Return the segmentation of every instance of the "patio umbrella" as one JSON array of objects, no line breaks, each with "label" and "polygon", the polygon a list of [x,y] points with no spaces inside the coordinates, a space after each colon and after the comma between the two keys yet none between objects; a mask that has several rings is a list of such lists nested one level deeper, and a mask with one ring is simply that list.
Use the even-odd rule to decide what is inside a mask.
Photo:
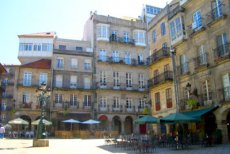
[{"label": "patio umbrella", "polygon": [[68,120],[61,121],[65,123],[70,123],[71,125],[71,131],[72,129],[72,124],[75,123],[80,123],[80,121],[72,119],[68,119]]},{"label": "patio umbrella", "polygon": [[[49,121],[45,119],[42,120],[43,124],[48,125],[52,125],[52,122]],[[40,121],[40,119],[37,120],[32,122],[31,124],[34,125],[38,125]]]},{"label": "patio umbrella", "polygon": [[90,119],[88,120],[87,120],[83,122],[80,123],[85,124],[91,124],[89,125],[93,124],[97,124],[101,122],[96,120]]},{"label": "patio umbrella", "polygon": [[141,124],[154,123],[158,123],[159,119],[158,121],[158,118],[155,117],[150,115],[145,115],[147,116],[144,116],[140,118],[135,120],[134,123],[137,124]]},{"label": "patio umbrella", "polygon": [[188,116],[182,113],[176,112],[178,113],[174,113],[160,119],[160,122],[167,123],[180,123],[195,122],[199,120],[190,116]]},{"label": "patio umbrella", "polygon": [[20,118],[16,118],[16,119],[11,120],[7,123],[11,124],[22,125],[28,125],[29,123],[27,121]]}]

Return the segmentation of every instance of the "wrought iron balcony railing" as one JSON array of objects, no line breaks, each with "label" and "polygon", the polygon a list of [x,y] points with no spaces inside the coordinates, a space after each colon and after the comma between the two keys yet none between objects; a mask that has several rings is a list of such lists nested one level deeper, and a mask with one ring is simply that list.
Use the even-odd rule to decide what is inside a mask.
[{"label": "wrought iron balcony railing", "polygon": [[147,58],[147,62],[149,65],[155,63],[161,59],[167,57],[167,58],[170,57],[170,49],[168,48],[161,48],[161,49],[154,53],[149,57]]},{"label": "wrought iron balcony railing", "polygon": [[230,58],[230,43],[226,43],[226,44],[218,46],[218,47],[214,49],[215,60],[219,60],[225,58]]},{"label": "wrought iron balcony railing", "polygon": [[208,67],[208,53],[205,53],[201,55],[197,57],[196,57],[192,60],[194,60],[195,69],[196,69],[200,67],[204,66]]},{"label": "wrought iron balcony railing", "polygon": [[115,34],[112,34],[109,39],[111,43],[112,42],[117,42],[118,43],[129,44],[134,45],[135,44],[135,40],[130,38],[123,37],[119,37]]},{"label": "wrought iron balcony railing", "polygon": [[113,82],[99,83],[101,82],[97,83],[97,89],[115,90],[121,90],[136,91],[146,91],[148,89],[146,85],[132,84],[128,84],[124,83],[114,84]]},{"label": "wrought iron balcony railing", "polygon": [[163,83],[167,81],[172,81],[173,79],[173,72],[171,71],[167,71],[154,77],[148,80],[148,83],[149,87]]},{"label": "wrought iron balcony railing", "polygon": [[211,10],[206,16],[207,16],[206,22],[207,24],[211,24],[220,19],[227,16],[229,13],[229,9],[228,5],[224,4],[220,4],[222,5],[216,6],[213,8]]}]

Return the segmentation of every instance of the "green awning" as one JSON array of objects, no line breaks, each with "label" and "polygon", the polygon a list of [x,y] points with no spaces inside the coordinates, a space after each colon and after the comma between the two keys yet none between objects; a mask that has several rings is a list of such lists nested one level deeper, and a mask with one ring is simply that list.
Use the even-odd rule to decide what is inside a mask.
[{"label": "green awning", "polygon": [[188,116],[190,116],[194,118],[201,119],[201,117],[208,113],[209,113],[216,110],[218,107],[218,106],[213,107],[204,109],[197,110],[188,112],[184,112],[182,113]]}]

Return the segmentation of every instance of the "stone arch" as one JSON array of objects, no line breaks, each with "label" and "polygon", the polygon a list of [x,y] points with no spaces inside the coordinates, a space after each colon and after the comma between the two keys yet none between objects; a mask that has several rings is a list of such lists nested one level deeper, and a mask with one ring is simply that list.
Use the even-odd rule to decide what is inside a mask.
[{"label": "stone arch", "polygon": [[121,118],[118,116],[114,116],[112,120],[112,130],[117,131],[118,131],[119,135],[121,132],[122,127]]},{"label": "stone arch", "polygon": [[23,125],[22,127],[23,131],[25,129],[31,130],[31,123],[32,121],[30,116],[26,115],[21,115],[20,118],[27,121],[29,124],[30,125]]},{"label": "stone arch", "polygon": [[108,118],[106,115],[100,115],[99,118],[98,118],[101,123],[99,125],[100,129],[105,130],[106,130],[110,127],[108,127],[109,123]]},{"label": "stone arch", "polygon": [[132,134],[133,132],[133,118],[131,116],[127,116],[125,119],[124,123],[125,133],[126,134]]}]

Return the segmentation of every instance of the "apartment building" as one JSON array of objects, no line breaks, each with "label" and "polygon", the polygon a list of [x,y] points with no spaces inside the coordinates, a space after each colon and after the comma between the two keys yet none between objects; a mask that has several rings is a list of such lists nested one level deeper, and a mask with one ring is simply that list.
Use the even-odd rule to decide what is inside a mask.
[{"label": "apartment building", "polygon": [[2,123],[6,124],[9,120],[13,119],[14,113],[15,113],[15,109],[16,95],[15,97],[16,92],[16,88],[15,77],[17,76],[18,70],[19,65],[4,65],[4,67],[6,71],[5,73],[1,75],[2,81],[2,85],[4,85],[4,91],[2,94],[1,109],[2,115]]},{"label": "apartment building", "polygon": [[92,13],[85,26],[83,39],[91,41],[94,52],[94,58],[93,65],[94,69],[93,76],[93,84],[95,85],[96,91],[95,106],[97,118],[103,121],[101,125],[101,129],[107,130],[116,130],[122,133],[131,134],[129,133],[137,132],[146,133],[146,126],[134,126],[133,121],[143,114],[143,110],[147,105],[146,101],[144,97],[148,95],[147,81],[148,77],[146,57],[147,59],[147,51],[146,24],[139,20],[127,20],[109,16],[97,15],[96,13]]},{"label": "apartment building", "polygon": [[52,62],[52,75],[53,79],[52,84],[52,118],[57,120],[57,128],[59,129],[63,128],[64,130],[64,125],[61,121],[68,119],[73,118],[80,120],[87,120],[94,117],[94,101],[95,93],[93,85],[93,65],[92,67],[93,59],[93,51],[88,41],[82,41],[66,39],[56,38],[54,42],[54,48]]},{"label": "apartment building", "polygon": [[2,123],[4,119],[5,121],[5,115],[2,114],[2,105],[3,107],[2,98],[2,94],[5,90],[5,85],[3,80],[5,79],[2,79],[2,75],[6,73],[6,70],[2,64],[0,62],[0,122]]},{"label": "apartment building", "polygon": [[[168,14],[168,9],[166,6],[157,16],[153,18],[153,20],[149,23],[148,27],[150,50],[150,56],[147,58],[149,70],[149,78],[148,82],[149,88],[149,92],[152,103],[152,114],[155,116],[160,118],[170,114],[176,112],[175,94],[174,90],[173,77],[173,70],[171,58],[170,48],[171,44],[169,36],[169,30],[167,12]],[[166,134],[166,126],[162,124],[161,126],[153,125],[154,129],[156,133]],[[169,130],[169,126],[167,129]]]},{"label": "apartment building", "polygon": [[141,16],[141,18],[144,22],[149,23],[153,18],[154,17],[161,12],[161,8],[153,6],[146,4],[144,5],[143,6],[142,12],[140,18]]},{"label": "apartment building", "polygon": [[[179,82],[178,86],[179,88],[179,111],[187,111],[203,109],[202,111],[207,111],[202,117],[205,119],[203,130],[209,135],[213,134],[218,129],[222,130],[223,138],[223,143],[230,139],[230,103],[229,105],[230,97],[230,78],[229,74],[230,70],[230,66],[229,55],[230,55],[229,44],[230,32],[228,27],[230,24],[229,11],[230,13],[230,2],[227,0],[217,0],[211,1],[203,0],[199,1],[191,0],[182,0],[174,5],[169,6],[168,21],[170,32],[170,39],[172,47],[176,50],[176,55],[177,75]],[[193,100],[195,104],[188,106],[189,100]],[[208,111],[215,111],[210,113]]]},{"label": "apartment building", "polygon": [[[15,116],[26,120],[30,123],[29,124],[28,128],[31,129],[31,122],[36,120],[39,119],[41,112],[41,105],[37,97],[37,90],[39,86],[43,83],[45,83],[49,88],[51,85],[51,81],[52,77],[51,70],[51,60],[47,59],[40,59],[40,60],[24,64],[20,66],[19,67],[17,81],[16,79],[17,84],[16,103],[15,101],[16,109]],[[45,115],[48,120],[49,117],[49,110],[50,102],[47,102],[46,115]]]}]

